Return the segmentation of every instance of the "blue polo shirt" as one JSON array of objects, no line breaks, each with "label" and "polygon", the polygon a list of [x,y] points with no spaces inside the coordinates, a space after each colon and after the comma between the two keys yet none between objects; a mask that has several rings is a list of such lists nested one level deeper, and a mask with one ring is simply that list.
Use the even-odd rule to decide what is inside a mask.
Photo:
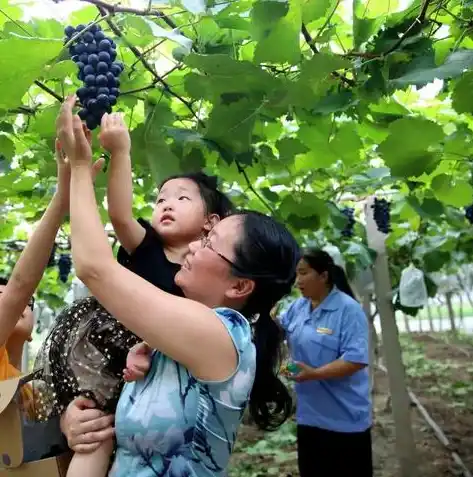
[{"label": "blue polo shirt", "polygon": [[[306,363],[313,367],[320,367],[333,361],[340,359],[350,362],[369,364],[368,323],[364,311],[358,302],[335,287],[321,304],[312,311],[310,299],[301,298],[292,303],[280,319],[281,325],[285,329],[292,360]],[[295,384],[297,399],[297,407],[296,416],[298,424],[317,427],[338,432],[361,432],[372,426],[372,417],[368,367],[366,367],[349,377],[310,381]]]}]

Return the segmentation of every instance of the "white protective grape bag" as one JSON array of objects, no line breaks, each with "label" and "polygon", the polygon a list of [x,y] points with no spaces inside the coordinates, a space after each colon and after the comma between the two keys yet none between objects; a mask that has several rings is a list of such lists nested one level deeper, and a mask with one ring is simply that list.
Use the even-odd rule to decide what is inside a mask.
[{"label": "white protective grape bag", "polygon": [[414,308],[419,308],[425,306],[428,300],[428,295],[423,272],[412,264],[411,264],[402,271],[399,288],[399,299],[402,306]]}]

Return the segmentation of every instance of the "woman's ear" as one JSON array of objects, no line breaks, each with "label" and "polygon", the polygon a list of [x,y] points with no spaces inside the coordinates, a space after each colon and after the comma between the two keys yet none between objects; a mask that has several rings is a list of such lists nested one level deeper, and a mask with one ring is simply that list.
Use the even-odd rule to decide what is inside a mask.
[{"label": "woman's ear", "polygon": [[246,278],[237,278],[234,282],[230,289],[227,290],[226,295],[227,298],[235,300],[236,299],[240,299],[249,297],[255,288],[255,283],[253,280]]},{"label": "woman's ear", "polygon": [[220,221],[220,218],[218,214],[211,214],[207,216],[206,221],[204,225],[204,230],[208,232]]}]

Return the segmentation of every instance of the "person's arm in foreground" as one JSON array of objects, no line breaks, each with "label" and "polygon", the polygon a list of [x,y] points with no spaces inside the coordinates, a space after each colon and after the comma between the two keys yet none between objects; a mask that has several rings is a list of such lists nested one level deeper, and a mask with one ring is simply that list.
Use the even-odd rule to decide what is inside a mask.
[{"label": "person's arm in foreground", "polygon": [[56,156],[58,164],[58,181],[57,190],[39,223],[27,244],[14,268],[8,283],[1,296],[0,303],[0,346],[4,345],[13,331],[18,320],[33,294],[41,279],[49,259],[57,232],[68,210],[69,196],[69,185],[70,171],[68,165],[61,155],[60,146],[56,140]]},{"label": "person's arm in foreground", "polygon": [[137,248],[145,236],[145,230],[132,215],[132,204],[133,200],[131,159],[130,154],[131,144],[128,130],[121,116],[117,114],[105,114],[102,119],[101,130],[99,137],[102,147],[110,152],[111,158],[108,174],[108,184],[107,193],[108,213],[115,232],[122,247],[130,254]]},{"label": "person's arm in foreground", "polygon": [[213,310],[197,302],[165,293],[116,262],[99,216],[90,174],[91,154],[90,148],[85,140],[79,117],[72,114],[74,98],[65,101],[60,114],[61,130],[60,139],[71,162],[71,218],[72,254],[77,274],[102,305],[125,326],[146,342],[151,348],[159,350],[174,360],[183,364],[197,379],[212,380],[226,379],[237,367],[237,355],[232,340],[225,327]]}]

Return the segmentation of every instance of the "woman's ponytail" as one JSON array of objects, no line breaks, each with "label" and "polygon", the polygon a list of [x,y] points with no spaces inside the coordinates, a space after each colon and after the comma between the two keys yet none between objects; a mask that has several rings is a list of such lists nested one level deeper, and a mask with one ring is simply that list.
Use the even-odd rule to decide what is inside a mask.
[{"label": "woman's ponytail", "polygon": [[345,272],[342,267],[338,266],[339,265],[334,264],[331,271],[331,278],[332,284],[338,288],[341,291],[356,300],[355,295],[349,283]]},{"label": "woman's ponytail", "polygon": [[250,414],[257,425],[264,430],[274,430],[284,423],[291,414],[292,410],[292,399],[286,387],[277,375],[281,362],[281,348],[284,337],[283,332],[270,316],[270,310],[260,313],[257,322],[253,325],[254,335],[254,342],[256,349],[256,372],[249,405]]}]

